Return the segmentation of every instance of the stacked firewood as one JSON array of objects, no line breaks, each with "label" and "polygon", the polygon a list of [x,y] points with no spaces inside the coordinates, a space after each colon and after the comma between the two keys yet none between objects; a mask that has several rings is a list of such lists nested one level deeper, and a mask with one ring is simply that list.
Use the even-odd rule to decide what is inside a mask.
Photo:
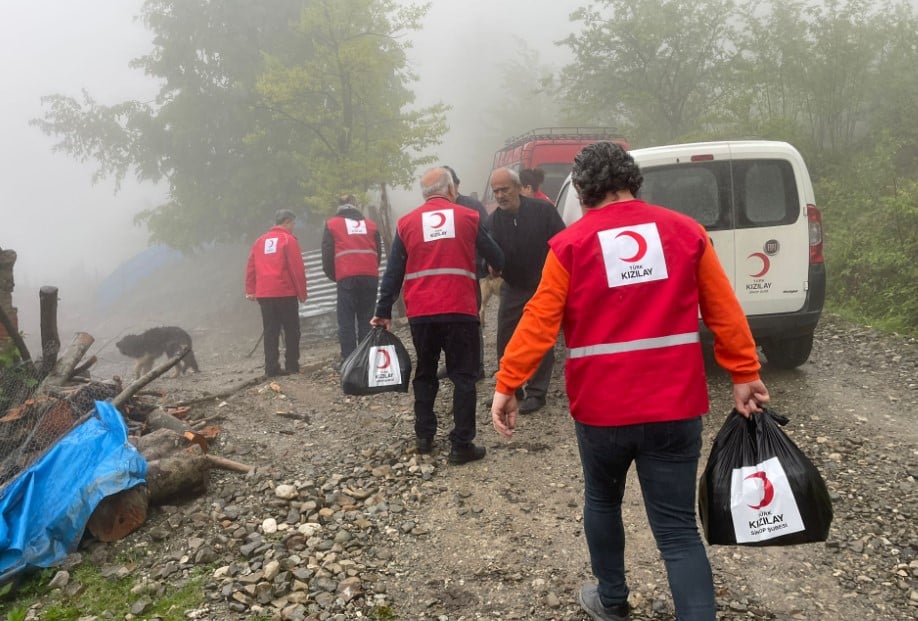
[{"label": "stacked firewood", "polygon": [[96,361],[94,356],[82,361],[94,341],[91,335],[81,332],[75,335],[69,348],[58,358],[60,346],[56,325],[57,288],[43,287],[40,293],[43,357],[34,364],[21,338],[16,342],[25,372],[4,377],[4,407],[0,409],[0,446],[8,448],[0,463],[0,488],[39,458],[71,430],[92,414],[97,400],[110,401],[121,413],[128,429],[128,438],[147,462],[146,483],[105,498],[98,506],[87,524],[88,533],[103,541],[119,540],[145,522],[149,506],[178,501],[204,493],[208,484],[210,469],[214,467],[248,473],[250,466],[209,454],[209,445],[218,435],[220,429],[206,420],[189,421],[190,404],[221,396],[215,395],[168,407],[142,393],[145,387],[172,368],[188,353],[187,348],[126,387],[118,377],[103,381],[90,379],[89,369]]}]

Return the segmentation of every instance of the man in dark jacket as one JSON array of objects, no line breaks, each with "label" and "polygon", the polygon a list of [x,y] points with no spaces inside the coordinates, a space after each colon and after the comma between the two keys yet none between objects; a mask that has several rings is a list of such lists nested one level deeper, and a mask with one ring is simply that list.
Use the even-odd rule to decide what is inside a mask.
[{"label": "man in dark jacket", "polygon": [[377,294],[379,267],[382,251],[381,237],[375,223],[364,216],[355,205],[356,201],[352,195],[344,195],[338,199],[339,205],[335,216],[327,221],[323,232],[322,247],[322,257],[323,271],[329,279],[337,283],[337,313],[338,335],[342,361],[348,357],[369,331]]},{"label": "man in dark jacket", "polygon": [[[505,262],[498,314],[497,339],[497,351],[498,361],[503,356],[504,350],[521,318],[525,305],[536,291],[549,248],[548,240],[564,228],[564,223],[554,206],[546,201],[521,195],[522,185],[518,174],[510,168],[493,171],[489,183],[499,206],[489,217],[488,230],[504,252]],[[519,406],[519,413],[533,412],[544,406],[554,363],[554,350],[548,350],[536,372],[524,387],[524,397]]]}]

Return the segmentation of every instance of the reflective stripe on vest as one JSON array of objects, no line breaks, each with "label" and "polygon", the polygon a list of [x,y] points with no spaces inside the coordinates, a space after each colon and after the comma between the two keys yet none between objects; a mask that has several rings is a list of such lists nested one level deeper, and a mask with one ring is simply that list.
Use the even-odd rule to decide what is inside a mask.
[{"label": "reflective stripe on vest", "polygon": [[697,343],[700,339],[698,331],[667,336],[616,343],[611,343],[568,349],[568,358],[574,358],[631,352]]},{"label": "reflective stripe on vest", "polygon": [[429,269],[405,274],[404,280],[410,280],[433,275],[452,275],[465,276],[477,281],[476,273],[458,268],[440,268],[438,269]]},{"label": "reflective stripe on vest", "polygon": [[335,258],[336,258],[351,254],[370,254],[375,255],[378,253],[374,250],[370,249],[354,249],[350,250],[346,250],[339,252],[335,254]]}]

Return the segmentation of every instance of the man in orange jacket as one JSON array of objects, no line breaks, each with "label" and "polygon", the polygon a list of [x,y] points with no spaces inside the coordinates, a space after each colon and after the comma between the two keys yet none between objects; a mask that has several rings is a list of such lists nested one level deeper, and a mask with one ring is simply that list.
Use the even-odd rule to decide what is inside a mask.
[{"label": "man in orange jacket", "polygon": [[[304,262],[298,240],[292,233],[295,223],[295,214],[287,209],[280,209],[275,216],[275,225],[253,244],[247,263],[245,286],[246,298],[259,301],[263,323],[263,340],[266,376],[271,377],[299,372],[299,353],[300,330],[298,302],[305,302],[307,295],[307,287]],[[279,363],[279,336],[282,328],[285,336],[285,367],[282,373]]]},{"label": "man in orange jacket", "polygon": [[760,377],[756,348],[743,312],[703,227],[689,217],[634,198],[644,180],[633,158],[613,142],[601,142],[585,147],[575,159],[571,178],[585,212],[583,218],[551,239],[542,279],[502,357],[492,408],[493,425],[501,435],[512,437],[519,408],[513,392],[533,373],[563,326],[568,354],[565,371],[571,414],[574,419],[585,484],[584,531],[597,584],[581,588],[580,604],[595,621],[625,621],[629,615],[621,506],[628,469],[635,462],[647,515],[667,570],[677,616],[680,621],[715,621],[715,602],[711,570],[695,520],[695,484],[701,445],[702,418],[709,406],[697,317],[698,309],[715,338],[715,359],[732,375],[735,408],[747,418],[770,398]]}]

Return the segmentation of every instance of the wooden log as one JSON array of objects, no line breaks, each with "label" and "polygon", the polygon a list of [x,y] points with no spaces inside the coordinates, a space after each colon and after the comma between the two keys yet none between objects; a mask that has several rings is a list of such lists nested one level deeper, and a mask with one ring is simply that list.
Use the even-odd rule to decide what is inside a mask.
[{"label": "wooden log", "polygon": [[208,454],[204,456],[210,463],[214,467],[225,470],[244,473],[248,473],[254,469],[254,467],[249,465],[214,455]]},{"label": "wooden log", "polygon": [[131,439],[135,447],[148,462],[157,460],[177,453],[187,448],[190,444],[183,434],[170,429],[162,428],[147,434]]},{"label": "wooden log", "polygon": [[93,355],[88,358],[81,364],[74,369],[71,376],[72,378],[74,377],[86,375],[88,378],[88,369],[98,361],[97,356]]},{"label": "wooden log", "polygon": [[122,405],[148,384],[172,368],[182,360],[187,354],[191,350],[188,346],[184,346],[179,354],[174,358],[169,359],[142,376],[132,383],[119,394],[111,400],[113,406],[118,408]]},{"label": "wooden log", "polygon": [[187,452],[181,452],[172,456],[166,457],[148,462],[147,477],[147,484],[150,494],[150,503],[154,505],[166,502],[190,498],[203,494],[207,489],[211,462],[204,455]]},{"label": "wooden log", "polygon": [[40,326],[42,349],[42,354],[40,371],[43,376],[51,372],[56,363],[60,348],[60,341],[57,322],[58,294],[58,287],[44,286],[39,289],[40,309]]},{"label": "wooden log", "polygon": [[71,344],[60,359],[56,363],[52,372],[42,380],[38,388],[38,393],[43,394],[56,387],[62,386],[70,377],[74,369],[95,340],[90,334],[83,332],[79,332],[74,335]]},{"label": "wooden log", "polygon": [[179,433],[183,433],[187,431],[191,431],[191,427],[182,421],[166,412],[161,407],[156,407],[148,413],[145,418],[147,429],[152,431],[160,429],[168,429]]},{"label": "wooden log", "polygon": [[119,540],[135,530],[146,521],[149,502],[149,491],[146,485],[138,485],[134,487],[103,498],[90,517],[87,523],[87,530],[97,539],[104,542],[110,542]]}]

